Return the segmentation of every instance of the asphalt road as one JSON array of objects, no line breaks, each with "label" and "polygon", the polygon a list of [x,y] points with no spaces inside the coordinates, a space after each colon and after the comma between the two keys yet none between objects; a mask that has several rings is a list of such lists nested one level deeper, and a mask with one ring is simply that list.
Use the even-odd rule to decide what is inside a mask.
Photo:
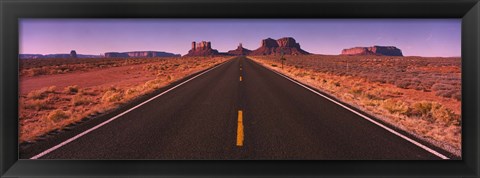
[{"label": "asphalt road", "polygon": [[[441,158],[344,108],[308,90],[244,57],[239,57],[217,67],[177,87],[170,86],[171,90],[152,100],[99,127],[97,123],[75,128],[70,133],[59,134],[58,138],[31,146],[21,151],[20,157],[28,159],[43,152],[39,159],[201,159],[288,159],[321,159],[359,160],[370,159],[405,159],[409,160],[424,159],[441,159]],[[92,130],[81,136],[77,135],[88,129]],[[69,139],[68,143],[59,145]]]}]

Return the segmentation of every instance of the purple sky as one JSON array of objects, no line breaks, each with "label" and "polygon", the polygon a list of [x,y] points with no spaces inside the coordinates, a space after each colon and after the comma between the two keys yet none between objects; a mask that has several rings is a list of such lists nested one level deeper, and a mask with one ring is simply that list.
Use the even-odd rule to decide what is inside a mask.
[{"label": "purple sky", "polygon": [[405,56],[461,56],[461,19],[338,19],[219,19],[20,19],[20,54],[39,54],[68,53],[72,50],[76,50],[78,54],[102,54],[106,52],[121,52],[142,50],[163,51],[185,55],[191,47],[191,41],[211,41],[213,48],[223,52],[237,48],[238,43],[243,43],[244,47],[252,50],[259,47],[262,39],[269,38],[294,37],[304,50],[318,54],[340,54],[342,49],[359,46],[387,45],[399,47]]}]

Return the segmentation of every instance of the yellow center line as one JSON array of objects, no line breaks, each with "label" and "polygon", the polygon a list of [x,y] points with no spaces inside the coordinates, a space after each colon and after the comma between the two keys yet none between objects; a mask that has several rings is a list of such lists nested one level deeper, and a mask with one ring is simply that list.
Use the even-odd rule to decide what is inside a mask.
[{"label": "yellow center line", "polygon": [[239,81],[242,81],[242,76],[240,76]]},{"label": "yellow center line", "polygon": [[242,110],[239,110],[238,113],[237,134],[237,139],[236,146],[243,146],[244,137],[243,124],[243,115]]}]

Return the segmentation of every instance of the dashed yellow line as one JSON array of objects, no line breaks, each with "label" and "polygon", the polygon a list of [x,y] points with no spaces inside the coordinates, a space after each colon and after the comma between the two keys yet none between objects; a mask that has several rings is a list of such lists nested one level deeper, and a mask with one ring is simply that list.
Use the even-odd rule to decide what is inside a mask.
[{"label": "dashed yellow line", "polygon": [[237,131],[237,139],[236,146],[240,146],[239,147],[243,146],[244,139],[243,122],[243,114],[242,110],[239,110],[238,113]]}]

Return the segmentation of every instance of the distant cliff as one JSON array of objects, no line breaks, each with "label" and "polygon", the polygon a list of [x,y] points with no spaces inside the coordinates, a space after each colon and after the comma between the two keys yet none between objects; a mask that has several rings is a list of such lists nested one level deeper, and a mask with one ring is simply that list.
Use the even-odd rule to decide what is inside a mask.
[{"label": "distant cliff", "polygon": [[134,51],[130,52],[108,52],[103,55],[108,58],[119,57],[180,57],[180,54],[175,54],[166,52],[152,51]]},{"label": "distant cliff", "polygon": [[192,42],[192,47],[185,56],[206,56],[221,55],[225,55],[219,53],[218,50],[212,49],[211,44],[211,42],[207,41],[202,41],[198,43],[194,42]]},{"label": "distant cliff", "polygon": [[302,55],[311,54],[301,49],[300,44],[296,42],[294,38],[290,37],[285,37],[277,40],[276,40],[269,38],[262,40],[261,45],[261,47],[251,52],[250,55],[279,55],[283,53],[283,54],[288,55]]},{"label": "distant cliff", "polygon": [[241,43],[240,43],[238,47],[236,48],[238,49],[228,51],[227,54],[230,55],[238,56],[245,55],[249,55],[252,51],[248,49],[244,48],[243,47]]},{"label": "distant cliff", "polygon": [[40,54],[19,54],[19,58],[22,59],[31,59],[48,58],[100,58],[104,56],[98,55],[93,55],[77,54],[72,52],[69,54],[48,54],[44,55]]},{"label": "distant cliff", "polygon": [[403,55],[401,50],[393,46],[374,46],[370,47],[356,47],[342,50],[341,55],[374,55],[393,56],[403,56]]}]

